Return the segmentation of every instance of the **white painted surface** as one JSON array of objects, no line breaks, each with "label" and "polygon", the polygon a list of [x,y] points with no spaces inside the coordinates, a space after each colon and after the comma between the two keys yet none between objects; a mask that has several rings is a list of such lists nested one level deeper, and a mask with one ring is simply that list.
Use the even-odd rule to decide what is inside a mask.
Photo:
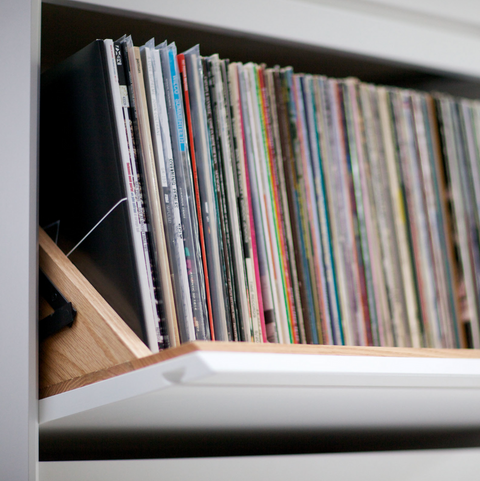
[{"label": "white painted surface", "polygon": [[473,34],[479,34],[480,20],[480,4],[475,0],[294,0],[300,3],[311,3],[319,5],[330,5],[347,10],[363,12],[376,17],[396,18],[409,23],[414,23],[434,25],[440,28],[448,28],[469,30]]},{"label": "white painted surface", "polygon": [[36,292],[37,214],[36,198],[37,168],[37,104],[38,98],[40,2],[36,0],[2,0],[0,7],[0,177],[0,378],[0,479],[9,481],[35,479],[38,455],[37,404]]},{"label": "white painted surface", "polygon": [[[405,8],[391,1],[305,0],[198,0],[154,1],[148,0],[91,0],[87,2],[79,2],[72,0],[52,0],[56,3],[103,10],[117,9],[130,15],[169,19],[178,22],[188,22],[245,35],[263,36],[284,41],[297,42],[411,65],[430,70],[480,78],[480,32],[475,26],[449,14],[452,9],[447,4],[438,17],[431,16],[432,2],[427,3],[423,13],[421,8],[412,9],[411,1]],[[474,18],[478,15],[478,7],[472,3],[463,16]],[[460,4],[466,4],[468,0],[463,0]]]},{"label": "white painted surface", "polygon": [[132,430],[139,432],[152,430],[225,429],[251,429],[260,431],[274,428],[297,429],[319,429],[380,428],[385,429],[451,427],[480,427],[480,360],[364,357],[229,353],[219,352],[196,352],[184,356],[40,401],[40,430],[45,433],[74,433],[101,430]]},{"label": "white painted surface", "polygon": [[[443,19],[451,22],[455,21],[467,25],[472,25],[476,27],[480,27],[480,3],[476,0],[353,0],[357,3],[372,4],[374,7],[383,9],[390,8],[393,15],[399,12],[408,12],[427,16],[431,18]],[[323,2],[321,0],[316,1]]]},{"label": "white painted surface", "polygon": [[66,479],[70,481],[129,481],[133,480],[152,481],[166,480],[173,481],[187,480],[196,481],[208,481],[215,479],[234,481],[263,481],[267,480],[286,481],[297,479],[304,481],[386,481],[434,481],[473,480],[478,478],[478,467],[480,460],[480,449],[458,449],[454,450],[416,451],[311,455],[208,458],[121,461],[57,462],[40,463],[40,481],[62,481]]}]

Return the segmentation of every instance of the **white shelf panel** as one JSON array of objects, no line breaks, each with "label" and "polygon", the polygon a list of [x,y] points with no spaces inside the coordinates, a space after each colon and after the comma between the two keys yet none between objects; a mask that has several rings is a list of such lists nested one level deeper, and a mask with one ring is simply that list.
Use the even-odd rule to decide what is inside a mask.
[{"label": "white shelf panel", "polygon": [[455,450],[433,450],[389,452],[309,455],[205,458],[149,460],[57,462],[40,463],[40,481],[82,481],[88,479],[100,479],[104,481],[127,481],[139,479],[143,481],[157,481],[162,478],[174,481],[186,480],[207,481],[218,479],[233,481],[262,481],[273,478],[277,481],[289,481],[293,479],[300,479],[304,481],[352,481],[450,481],[454,479],[477,479],[480,456],[480,449],[457,449]]},{"label": "white shelf panel", "polygon": [[428,9],[413,8],[408,3],[404,8],[397,2],[382,1],[284,0],[243,0],[239,2],[232,0],[198,0],[155,1],[147,0],[91,0],[85,3],[72,0],[48,0],[55,3],[110,12],[126,12],[137,17],[159,18],[182,23],[191,23],[218,30],[229,31],[240,36],[258,36],[330,49],[382,59],[388,62],[399,62],[432,71],[451,73],[455,75],[480,78],[480,29],[474,20],[478,11],[478,6],[466,0],[460,2],[464,8],[462,16],[449,15],[452,6],[438,10],[438,16],[431,15],[432,4],[427,4]]},{"label": "white shelf panel", "polygon": [[200,430],[328,429],[333,430],[352,429],[449,428],[480,428],[480,359],[447,359],[346,356],[213,352],[195,352],[104,381],[41,400],[39,406],[40,433],[56,434],[127,431]]},{"label": "white shelf panel", "polygon": [[[448,21],[451,23],[456,22],[460,25],[469,26],[476,28],[480,27],[480,4],[475,0],[412,0],[331,0],[335,2],[342,2],[346,7],[355,8],[361,8],[365,9],[369,6],[377,11],[389,12],[390,15],[409,14],[415,19],[422,15],[427,16],[430,22]],[[326,0],[312,0],[321,2]]]}]

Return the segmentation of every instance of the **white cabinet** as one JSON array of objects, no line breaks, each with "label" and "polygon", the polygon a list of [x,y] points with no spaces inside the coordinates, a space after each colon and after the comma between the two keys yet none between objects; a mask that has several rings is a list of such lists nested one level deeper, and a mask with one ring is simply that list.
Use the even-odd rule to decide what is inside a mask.
[{"label": "white cabinet", "polygon": [[39,72],[39,52],[40,2],[25,0],[5,0],[0,7],[1,76],[0,83],[0,167],[1,171],[0,206],[0,304],[0,382],[2,386],[0,398],[0,478],[18,480],[34,479],[36,469],[37,433],[36,332],[35,326],[36,312],[36,238],[37,210],[36,203],[37,187],[37,96]]},{"label": "white cabinet", "polygon": [[[101,435],[131,432],[136,438],[166,431],[186,435],[194,429],[197,436],[214,428],[226,431],[259,433],[274,429],[363,430],[375,428],[392,430],[480,428],[480,361],[476,359],[433,359],[382,357],[325,356],[319,357],[263,354],[200,353],[135,372],[40,401],[40,434],[51,444],[95,432]],[[165,31],[192,45],[199,39],[210,50],[214,41],[243,60],[295,62],[307,71],[339,75],[353,74],[376,82],[441,85],[466,95],[475,95],[480,75],[480,12],[477,3],[466,0],[451,2],[379,0],[275,0],[211,1],[91,0],[87,3],[72,1],[44,3],[43,57],[45,65],[58,59],[78,42],[77,49],[97,37],[116,37],[132,28],[163,41]],[[1,68],[0,85],[0,146],[2,187],[0,191],[0,287],[1,325],[0,470],[2,479],[34,479],[37,473],[36,332],[37,116],[41,2],[37,0],[4,0],[0,8]]]}]

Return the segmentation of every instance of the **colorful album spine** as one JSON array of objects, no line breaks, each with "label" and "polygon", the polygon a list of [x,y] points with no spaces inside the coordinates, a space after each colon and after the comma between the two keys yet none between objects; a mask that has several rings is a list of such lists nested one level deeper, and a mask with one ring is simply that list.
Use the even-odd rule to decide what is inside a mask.
[{"label": "colorful album spine", "polygon": [[293,257],[295,264],[298,282],[300,300],[299,305],[301,310],[302,326],[306,343],[314,343],[315,338],[311,328],[315,314],[309,276],[307,259],[304,255],[303,240],[303,232],[301,227],[298,201],[295,186],[296,178],[293,142],[289,106],[290,98],[286,71],[276,68],[274,72],[274,81],[276,106],[280,136],[282,158],[279,161],[279,171],[282,171],[285,182],[285,194],[288,213],[291,226]]},{"label": "colorful album spine", "polygon": [[372,97],[376,94],[375,87],[362,83],[358,87],[358,107],[361,112],[363,131],[359,133],[363,138],[363,148],[359,157],[360,165],[360,174],[362,189],[364,196],[364,203],[367,239],[370,257],[370,265],[375,301],[375,311],[371,317],[376,320],[376,325],[372,325],[374,345],[387,346],[393,344],[389,337],[391,332],[390,323],[390,316],[384,269],[382,259],[382,251],[380,237],[380,230],[382,226],[379,220],[379,211],[381,207],[375,203],[373,169],[378,162],[377,159],[382,155],[381,153],[378,117],[373,115]]},{"label": "colorful album spine", "polygon": [[338,92],[338,82],[330,79],[322,79],[323,85],[322,91],[326,130],[328,134],[328,155],[325,162],[328,181],[328,192],[330,215],[332,222],[332,230],[335,259],[335,264],[337,268],[344,337],[344,342],[348,345],[355,344],[358,332],[356,326],[358,321],[357,314],[357,300],[355,290],[354,267],[354,262],[351,242],[349,238],[348,219],[350,205],[346,191],[344,170],[345,166],[343,131],[340,100]]},{"label": "colorful album spine", "polygon": [[[255,277],[260,320],[261,324],[262,340],[265,344],[267,341],[267,334],[265,316],[265,311],[263,299],[261,278],[257,245],[257,237],[254,220],[253,205],[251,197],[251,186],[247,163],[246,152],[245,153],[245,177],[249,214],[250,229],[255,273]],[[243,135],[245,138],[245,129],[242,122]]]},{"label": "colorful album spine", "polygon": [[323,134],[321,138],[323,172],[325,179],[325,190],[330,224],[334,262],[336,269],[337,287],[338,297],[341,313],[341,325],[343,336],[343,343],[348,345],[353,342],[353,316],[351,295],[349,284],[352,280],[352,276],[347,275],[347,268],[350,264],[346,258],[350,253],[346,251],[345,218],[345,203],[341,201],[342,185],[340,178],[340,167],[341,161],[338,149],[338,139],[335,115],[336,109],[331,81],[324,77],[318,77],[318,85],[320,104],[320,118]]},{"label": "colorful album spine", "polygon": [[288,290],[288,280],[285,274],[288,273],[284,266],[279,218],[276,200],[275,183],[272,177],[272,165],[271,138],[268,131],[269,124],[266,115],[264,80],[263,73],[259,66],[253,65],[253,71],[256,91],[257,105],[256,113],[258,117],[258,123],[257,125],[260,130],[262,164],[261,165],[261,175],[266,202],[266,208],[267,220],[270,230],[272,245],[272,257],[274,265],[279,304],[281,316],[280,320],[283,338],[282,342],[287,343],[298,342],[298,331],[292,321],[291,299]]},{"label": "colorful album spine", "polygon": [[296,106],[293,72],[291,68],[282,70],[284,86],[285,104],[288,117],[288,128],[290,140],[290,149],[288,161],[288,174],[291,184],[291,192],[294,209],[292,217],[295,216],[298,230],[298,247],[303,266],[303,279],[309,306],[307,337],[310,343],[319,344],[323,342],[322,333],[319,329],[322,318],[317,292],[315,274],[312,256],[311,240],[306,212],[305,193],[303,186],[303,168],[301,160],[301,147],[299,133],[297,105]]},{"label": "colorful album spine", "polygon": [[386,331],[390,330],[386,323],[389,319],[385,282],[383,274],[382,259],[379,235],[379,230],[381,226],[378,221],[377,207],[373,193],[372,165],[379,154],[378,123],[373,119],[369,85],[358,84],[355,94],[356,99],[352,106],[355,120],[354,127],[355,136],[358,148],[358,181],[362,190],[365,225],[364,242],[364,254],[367,264],[368,273],[366,277],[369,293],[374,299],[369,305],[372,324],[372,340],[374,345],[379,346],[388,345]]},{"label": "colorful album spine", "polygon": [[165,242],[162,218],[158,219],[155,213],[161,210],[155,191],[156,174],[149,175],[150,167],[148,159],[151,154],[151,146],[147,145],[147,139],[142,140],[139,114],[140,90],[144,80],[139,78],[133,44],[131,37],[123,37],[116,42],[120,49],[124,66],[130,107],[130,119],[132,123],[133,136],[137,161],[137,166],[142,192],[144,196],[146,217],[148,226],[147,235],[147,241],[154,279],[156,304],[159,319],[157,333],[159,348],[167,347],[170,343],[165,336],[168,330],[166,317],[168,304],[168,313],[171,317],[171,322],[177,322],[174,302],[168,297],[170,290],[167,285],[170,281],[167,277],[166,266],[159,263],[159,250]]},{"label": "colorful album spine", "polygon": [[[239,116],[235,116],[232,94],[231,80],[236,81],[236,76],[232,78],[229,74],[230,61],[226,59],[220,59],[220,68],[221,78],[223,85],[223,92],[225,111],[225,122],[226,144],[228,144],[230,155],[230,165],[226,177],[228,181],[228,191],[230,209],[234,205],[233,215],[231,215],[232,229],[235,234],[236,249],[241,255],[240,259],[235,258],[239,275],[239,281],[244,288],[239,289],[242,294],[245,290],[248,319],[243,319],[245,338],[250,341],[261,342],[261,331],[253,263],[251,251],[251,238],[248,232],[247,208],[246,208],[244,184],[242,180],[241,168],[244,164],[243,155],[243,139],[240,133],[240,127],[237,121]],[[233,90],[238,93],[238,88]]]},{"label": "colorful album spine", "polygon": [[241,340],[240,320],[234,276],[233,257],[231,242],[231,238],[228,214],[228,208],[226,203],[225,184],[222,166],[222,155],[220,134],[216,120],[215,115],[217,99],[215,83],[212,66],[208,58],[204,58],[202,62],[204,67],[204,78],[207,118],[210,134],[212,150],[212,167],[218,205],[219,219],[219,224],[222,232],[223,250],[223,258],[224,262],[228,296],[230,311],[230,322],[227,326],[229,327],[231,339],[235,341]]},{"label": "colorful album spine", "polygon": [[239,72],[239,68],[241,68],[241,64],[236,64],[235,74],[237,79],[240,125],[244,151],[243,158],[244,164],[242,168],[244,173],[245,189],[248,212],[248,219],[251,242],[252,253],[254,265],[258,304],[261,330],[262,332],[262,341],[267,343],[267,335],[265,318],[264,311],[265,313],[262,291],[262,284],[259,263],[259,256],[257,246],[257,236],[255,228],[254,214],[252,198],[252,190],[248,167],[247,154],[248,156],[247,138],[244,107],[242,100],[242,95],[241,80]]},{"label": "colorful album spine", "polygon": [[312,279],[315,283],[321,316],[317,321],[317,329],[322,332],[323,344],[333,344],[333,338],[330,305],[328,299],[328,289],[323,257],[323,247],[321,241],[320,225],[318,215],[315,193],[310,141],[307,122],[307,103],[311,103],[312,98],[307,92],[308,88],[305,84],[305,76],[297,74],[294,78],[294,88],[297,113],[301,158],[296,160],[301,163],[303,174],[303,181],[301,187],[305,194],[305,216],[307,220],[308,232],[311,242],[313,270]]},{"label": "colorful album spine", "polygon": [[275,324],[275,313],[272,290],[269,274],[265,232],[261,210],[261,201],[259,194],[256,174],[253,167],[255,147],[253,125],[251,119],[251,105],[250,86],[245,68],[242,64],[237,64],[237,69],[239,93],[239,99],[241,106],[242,123],[245,154],[245,176],[248,191],[252,242],[256,247],[256,258],[258,270],[257,283],[260,287],[259,291],[262,302],[261,308],[263,313],[265,338],[269,342],[278,342]]},{"label": "colorful album spine", "polygon": [[241,239],[239,217],[235,184],[233,161],[234,152],[231,131],[228,92],[228,87],[225,81],[226,77],[225,64],[219,58],[217,54],[208,58],[212,80],[214,87],[211,92],[213,101],[212,106],[219,147],[218,153],[219,166],[223,176],[223,190],[226,213],[225,219],[228,224],[230,236],[232,275],[236,293],[237,324],[239,339],[248,342],[252,340],[252,321],[248,296],[248,287],[246,282],[244,257]]},{"label": "colorful album spine", "polygon": [[457,347],[466,347],[468,344],[462,324],[459,305],[458,293],[456,288],[457,278],[457,272],[454,247],[455,243],[451,217],[451,213],[449,209],[450,196],[447,186],[442,148],[440,134],[440,126],[437,109],[433,96],[425,94],[424,108],[427,130],[430,134],[429,137],[431,153],[431,168],[434,179],[434,187],[439,213],[438,221],[440,230],[439,234],[443,252],[443,260],[448,293],[448,303],[450,311],[449,318],[451,321]]},{"label": "colorful album spine", "polygon": [[[432,274],[433,264],[428,228],[426,218],[423,190],[418,169],[417,147],[413,133],[413,121],[411,105],[408,95],[403,95],[402,91],[396,90],[391,92],[391,98],[395,122],[395,129],[398,145],[400,172],[403,185],[405,190],[406,209],[414,257],[419,297],[423,305],[422,312],[425,341],[427,345],[438,348],[441,344],[439,326],[439,317],[438,304],[435,298],[435,281]],[[408,323],[404,330],[410,329],[410,334],[412,338],[412,344],[419,344],[415,339],[418,335],[418,326],[413,326],[417,329],[412,332]],[[402,291],[404,295],[408,292],[403,287]]]},{"label": "colorful album spine", "polygon": [[349,141],[347,125],[348,107],[348,99],[345,92],[343,81],[337,81],[334,93],[336,97],[337,123],[339,147],[340,164],[343,199],[347,206],[346,213],[345,234],[350,251],[349,255],[351,264],[350,272],[352,277],[354,316],[353,328],[355,344],[360,345],[367,345],[371,342],[370,329],[370,319],[368,306],[367,291],[365,283],[364,269],[359,232],[359,222],[358,207],[356,203],[355,192],[352,169],[351,145]]},{"label": "colorful album spine", "polygon": [[255,232],[252,233],[253,222],[251,208],[251,201],[249,197],[250,188],[246,162],[245,132],[243,122],[238,73],[238,66],[235,62],[228,66],[229,89],[231,102],[232,122],[232,129],[236,158],[236,177],[238,189],[238,203],[240,215],[240,222],[246,271],[254,337],[254,342],[266,342],[266,334],[263,310],[263,301],[261,297],[261,287],[258,268],[258,258],[254,241]]},{"label": "colorful album spine", "polygon": [[324,163],[326,159],[325,144],[326,140],[323,125],[320,86],[317,78],[306,76],[305,79],[311,90],[309,97],[310,101],[306,100],[306,107],[309,119],[310,142],[316,201],[320,225],[321,237],[323,248],[323,261],[328,290],[328,300],[330,307],[332,338],[333,344],[343,345],[343,332],[341,322],[341,315],[337,287],[337,283],[332,245],[331,221],[329,217],[327,193],[325,184]]},{"label": "colorful album spine", "polygon": [[[195,340],[195,332],[187,268],[186,264],[182,225],[170,132],[167,109],[167,100],[165,94],[164,78],[159,49],[155,48],[154,41],[148,41],[146,47],[151,51],[153,82],[155,90],[155,99],[157,104],[158,124],[160,138],[157,138],[157,154],[156,158],[160,183],[159,188],[162,193],[162,207],[164,211],[166,222],[167,249],[170,261],[172,280],[179,322],[179,332],[181,341],[185,342]],[[160,149],[163,148],[163,157]]]},{"label": "colorful album spine", "polygon": [[273,138],[273,158],[272,168],[278,194],[277,207],[279,214],[279,219],[284,247],[283,245],[286,267],[288,270],[292,297],[291,301],[293,320],[297,328],[298,340],[301,344],[307,342],[304,322],[302,304],[297,269],[295,261],[295,250],[288,204],[287,190],[283,166],[283,153],[282,142],[280,132],[280,117],[278,109],[278,100],[276,94],[276,76],[278,73],[278,69],[265,69],[265,76],[267,87],[268,103],[267,101],[268,110],[267,114],[270,118],[270,128]]},{"label": "colorful album spine", "polygon": [[[157,182],[158,195],[160,200],[166,246],[166,251],[162,256],[168,255],[170,270],[171,285],[170,297],[174,300],[175,283],[172,274],[174,261],[171,255],[171,245],[168,221],[168,217],[165,205],[165,199],[169,196],[167,177],[163,141],[161,133],[159,105],[157,98],[157,90],[155,85],[154,62],[155,51],[154,39],[152,39],[144,46],[140,50],[144,75],[146,101],[148,108],[148,115],[150,123],[150,128]],[[180,340],[179,337],[178,322],[173,325],[169,324],[169,331],[173,337],[171,343],[178,344]],[[180,313],[178,307],[178,303],[174,306],[178,317]],[[158,92],[162,96],[164,92]]]},{"label": "colorful album spine", "polygon": [[361,171],[364,167],[361,138],[359,130],[360,120],[357,101],[357,91],[358,81],[351,79],[346,79],[343,84],[344,111],[345,115],[346,135],[348,142],[348,150],[347,161],[350,182],[353,191],[351,195],[355,236],[355,244],[357,248],[357,267],[359,275],[365,326],[365,344],[370,345],[378,344],[377,327],[376,310],[371,268],[370,253],[367,234],[366,201],[366,194],[362,188]]},{"label": "colorful album spine", "polygon": [[[377,88],[373,86],[360,86],[362,110],[368,126],[367,135],[368,154],[370,166],[378,176],[371,182],[373,194],[378,191],[377,179],[385,175],[388,190],[385,200],[377,199],[377,203],[373,208],[376,214],[377,227],[380,231],[378,240],[372,236],[372,242],[379,245],[378,249],[385,249],[384,236],[382,225],[386,225],[386,233],[390,233],[389,220],[392,216],[393,223],[392,232],[395,232],[396,246],[400,262],[400,284],[405,296],[405,314],[411,327],[409,332],[416,333],[412,326],[421,326],[421,322],[416,283],[413,267],[413,252],[410,246],[409,227],[407,211],[405,203],[405,192],[402,186],[396,143],[390,112],[387,89],[383,88]],[[394,309],[386,308],[385,303],[389,300],[384,298],[383,285],[391,286],[391,270],[377,268],[374,274],[377,279],[376,284],[378,316],[385,345],[391,345],[392,329],[381,322],[390,317],[390,325],[394,324]],[[412,345],[419,347],[423,345],[421,333],[417,327],[417,332],[411,339]],[[380,221],[382,215],[386,211],[386,220]],[[372,144],[377,146],[372,154]],[[389,305],[396,305],[390,301]],[[393,294],[389,299],[394,299]],[[384,313],[388,310],[389,314]]]},{"label": "colorful album spine", "polygon": [[409,92],[415,136],[418,154],[418,173],[420,177],[420,183],[423,188],[426,223],[428,229],[432,264],[430,268],[435,284],[436,303],[439,311],[439,334],[441,347],[453,348],[459,346],[453,328],[454,324],[450,321],[455,321],[455,317],[451,318],[451,313],[448,282],[445,261],[448,256],[445,248],[444,231],[441,204],[439,203],[437,175],[434,161],[431,135],[428,120],[425,97],[414,92]]},{"label": "colorful album spine", "polygon": [[199,192],[205,244],[213,317],[215,340],[228,341],[227,314],[228,296],[226,292],[222,261],[222,254],[220,246],[221,238],[218,221],[218,213],[212,169],[212,149],[207,119],[206,102],[204,88],[204,75],[202,62],[198,45],[184,53],[188,83],[192,122],[192,133],[195,140],[194,145],[196,157]]},{"label": "colorful album spine", "polygon": [[259,169],[260,169],[260,151],[259,130],[256,126],[255,115],[254,111],[256,98],[255,78],[252,74],[252,65],[245,66],[238,65],[240,96],[242,104],[243,120],[248,174],[249,178],[257,247],[258,262],[261,281],[261,286],[267,341],[272,342],[279,342],[279,335],[277,327],[278,305],[277,292],[271,255],[271,249],[270,234],[265,213],[265,202]]},{"label": "colorful album spine", "polygon": [[128,203],[133,235],[139,282],[142,286],[141,291],[143,310],[145,314],[147,341],[148,345],[154,353],[158,350],[157,328],[160,318],[157,309],[156,292],[153,267],[151,260],[146,236],[147,226],[145,215],[143,196],[141,191],[133,145],[133,132],[130,125],[129,112],[130,106],[122,56],[120,45],[110,40],[105,40],[104,44],[107,52],[109,75],[112,86],[112,91],[116,117],[119,142],[122,161],[123,174],[128,195]]},{"label": "colorful album spine", "polygon": [[269,95],[269,90],[274,89],[273,84],[266,85],[273,80],[266,71],[264,67],[259,67],[259,79],[262,97],[263,113],[268,156],[268,173],[270,180],[273,199],[273,211],[276,221],[281,267],[286,294],[287,311],[290,331],[293,338],[293,343],[298,343],[305,342],[305,336],[301,335],[295,300],[294,283],[287,244],[287,237],[285,217],[283,210],[282,197],[281,191],[282,187],[280,177],[278,171],[278,157],[277,144],[275,138],[275,123],[274,117],[275,113],[275,99]]},{"label": "colorful album spine", "polygon": [[428,227],[424,191],[424,186],[421,181],[419,151],[420,147],[413,131],[413,113],[410,95],[405,91],[399,91],[398,95],[401,102],[401,111],[400,122],[396,125],[403,129],[403,134],[405,138],[405,144],[403,163],[406,181],[410,182],[409,191],[412,197],[411,202],[413,209],[410,214],[411,222],[416,224],[420,254],[420,263],[423,274],[423,288],[427,305],[427,309],[430,316],[430,329],[431,339],[434,347],[442,347],[441,322],[441,307],[437,294],[438,290],[434,273],[434,263],[430,235]]},{"label": "colorful album spine", "polygon": [[179,71],[180,80],[183,88],[183,97],[185,109],[184,109],[189,139],[191,167],[192,172],[198,223],[198,231],[205,284],[205,294],[210,332],[210,339],[215,340],[215,336],[212,305],[210,291],[210,284],[205,243],[205,238],[202,215],[202,205],[200,199],[200,194],[197,167],[196,153],[196,145],[194,142],[194,136],[192,122],[192,117],[190,103],[190,94],[188,82],[185,57],[182,53],[177,56],[177,63]]},{"label": "colorful album spine", "polygon": [[198,224],[194,199],[193,181],[190,162],[183,109],[180,80],[176,60],[176,48],[174,44],[159,47],[163,71],[168,115],[172,141],[172,146],[182,223],[184,244],[195,332],[195,338],[199,340],[210,339],[208,316],[206,305],[204,277],[200,245],[198,235]]},{"label": "colorful album spine", "polygon": [[462,297],[462,314],[465,323],[469,328],[471,339],[471,344],[478,349],[480,335],[478,322],[479,316],[478,295],[477,291],[479,282],[476,275],[474,261],[474,251],[475,247],[472,243],[472,235],[473,221],[468,190],[468,177],[465,168],[465,155],[464,148],[461,144],[461,128],[458,113],[458,108],[454,100],[443,96],[439,100],[441,121],[443,127],[442,131],[446,148],[446,160],[447,172],[452,199],[454,220],[460,259],[460,269],[459,289],[463,290]]},{"label": "colorful album spine", "polygon": [[320,271],[321,267],[317,262],[315,225],[312,226],[313,219],[309,208],[311,190],[308,187],[310,183],[307,166],[306,138],[304,128],[304,111],[301,87],[298,80],[292,70],[290,92],[290,114],[292,119],[294,146],[294,165],[296,172],[296,185],[297,197],[299,202],[300,224],[303,230],[304,249],[308,264],[311,289],[315,312],[314,323],[313,327],[317,334],[320,344],[329,343],[328,331],[324,331],[323,327],[326,323],[328,314],[324,302],[325,296]]}]

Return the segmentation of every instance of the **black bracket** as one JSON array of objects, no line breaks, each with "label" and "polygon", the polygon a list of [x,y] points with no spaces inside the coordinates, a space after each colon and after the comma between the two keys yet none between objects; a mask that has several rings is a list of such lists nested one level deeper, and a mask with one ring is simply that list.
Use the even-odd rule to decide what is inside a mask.
[{"label": "black bracket", "polygon": [[39,274],[39,292],[41,297],[43,297],[54,310],[53,313],[39,321],[39,339],[41,341],[61,330],[63,328],[67,326],[72,327],[76,315],[76,311],[72,306],[71,302],[67,301],[56,287],[44,273],[40,269]]}]

